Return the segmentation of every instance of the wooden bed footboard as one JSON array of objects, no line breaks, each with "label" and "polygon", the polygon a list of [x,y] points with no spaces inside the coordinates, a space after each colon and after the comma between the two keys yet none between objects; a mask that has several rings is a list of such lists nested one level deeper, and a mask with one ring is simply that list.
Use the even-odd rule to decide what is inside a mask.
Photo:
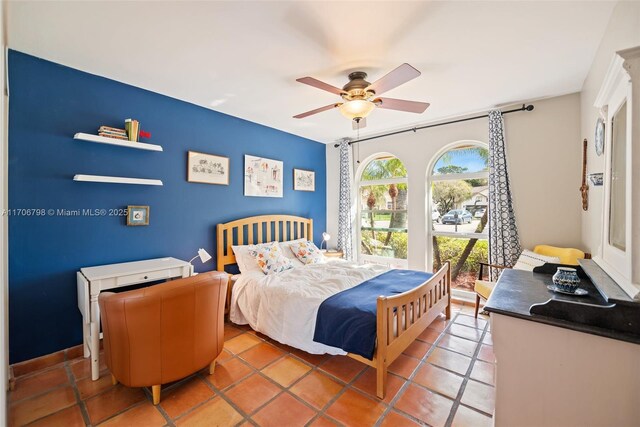
[{"label": "wooden bed footboard", "polygon": [[387,368],[433,321],[440,314],[444,311],[447,319],[451,317],[450,270],[450,265],[447,261],[444,266],[426,282],[406,292],[392,296],[380,296],[377,300],[377,342],[375,354],[373,360],[369,360],[357,355],[348,354],[353,358],[376,368],[377,372],[377,387],[376,394],[381,399],[385,397],[387,378]]}]

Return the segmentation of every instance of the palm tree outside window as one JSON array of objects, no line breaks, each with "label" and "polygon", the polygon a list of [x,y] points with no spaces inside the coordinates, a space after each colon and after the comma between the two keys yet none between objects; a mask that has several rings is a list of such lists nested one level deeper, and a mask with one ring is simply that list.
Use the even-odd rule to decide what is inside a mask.
[{"label": "palm tree outside window", "polygon": [[407,268],[408,230],[407,210],[408,198],[407,171],[404,165],[398,158],[387,155],[381,155],[369,161],[363,169],[359,180],[358,191],[359,215],[359,256],[362,261],[383,264],[392,267]]}]

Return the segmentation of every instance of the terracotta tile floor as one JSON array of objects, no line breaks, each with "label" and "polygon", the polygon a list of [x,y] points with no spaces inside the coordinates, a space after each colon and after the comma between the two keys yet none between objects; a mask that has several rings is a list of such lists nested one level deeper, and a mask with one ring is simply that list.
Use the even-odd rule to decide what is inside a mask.
[{"label": "terracotta tile floor", "polygon": [[245,327],[225,324],[225,349],[212,377],[206,370],[176,383],[163,387],[161,404],[155,407],[151,404],[150,390],[111,385],[110,376],[103,364],[100,381],[90,381],[88,360],[81,358],[66,361],[17,377],[15,390],[9,396],[10,425],[73,426],[91,425],[112,426],[206,426],[214,425],[305,426],[392,426],[408,425],[451,426],[490,426],[494,404],[494,356],[487,318],[475,320],[471,306],[454,305],[452,320],[438,319],[421,336],[390,368],[387,395],[383,401],[375,398],[375,371],[347,357],[310,355],[274,341]]}]

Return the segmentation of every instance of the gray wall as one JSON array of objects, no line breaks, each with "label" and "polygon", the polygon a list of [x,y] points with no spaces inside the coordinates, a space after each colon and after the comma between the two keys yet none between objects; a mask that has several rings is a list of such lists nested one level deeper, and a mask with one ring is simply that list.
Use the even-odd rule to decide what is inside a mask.
[{"label": "gray wall", "polygon": [[[578,93],[533,102],[536,110],[505,115],[505,127],[510,173],[513,188],[518,225],[523,246],[530,249],[537,244],[546,244],[575,247],[581,247],[580,213],[581,209],[579,190],[581,165],[580,110],[580,97]],[[427,203],[427,178],[433,161],[445,147],[457,141],[470,140],[488,143],[488,121],[480,119],[364,142],[359,146],[359,157],[363,162],[370,156],[383,152],[391,153],[401,159],[407,167],[409,184],[409,267],[417,269],[430,268],[430,252],[425,207]],[[332,144],[327,144],[327,228],[335,236],[337,231],[339,178],[338,167],[339,160],[338,151]],[[337,238],[330,243],[335,246]]]}]

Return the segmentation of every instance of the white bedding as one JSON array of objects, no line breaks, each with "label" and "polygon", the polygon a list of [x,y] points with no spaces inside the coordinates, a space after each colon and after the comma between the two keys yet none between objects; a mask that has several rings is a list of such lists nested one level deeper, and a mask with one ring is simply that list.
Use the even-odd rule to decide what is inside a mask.
[{"label": "white bedding", "polygon": [[332,259],[325,263],[297,267],[280,273],[268,275],[253,272],[241,275],[233,286],[230,311],[230,320],[237,324],[248,324],[254,329],[280,342],[313,354],[346,354],[342,349],[321,344],[313,341],[317,311],[319,306],[326,298],[339,292],[357,285],[388,270],[386,267],[371,264],[359,265],[337,259]]}]

